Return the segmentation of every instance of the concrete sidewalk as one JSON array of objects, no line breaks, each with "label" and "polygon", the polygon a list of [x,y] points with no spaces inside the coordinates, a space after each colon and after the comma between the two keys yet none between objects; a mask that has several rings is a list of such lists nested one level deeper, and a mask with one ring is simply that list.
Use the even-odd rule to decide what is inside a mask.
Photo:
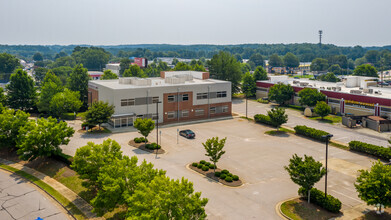
[{"label": "concrete sidewalk", "polygon": [[41,180],[50,186],[57,191],[67,199],[73,203],[88,219],[104,219],[98,217],[93,213],[92,212],[93,207],[83,199],[74,192],[59,182],[52,178],[40,172],[26,166],[22,165],[22,164],[10,161],[0,158],[0,163],[7,165],[14,168],[25,172]]}]

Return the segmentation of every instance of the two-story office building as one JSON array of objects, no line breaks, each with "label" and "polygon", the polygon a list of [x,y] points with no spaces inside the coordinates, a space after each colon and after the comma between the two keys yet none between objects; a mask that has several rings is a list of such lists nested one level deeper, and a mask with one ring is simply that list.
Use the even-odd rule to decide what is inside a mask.
[{"label": "two-story office building", "polygon": [[209,79],[209,72],[185,71],[171,71],[169,72],[161,72],[161,77],[147,78],[127,77],[114,80],[97,80],[89,82],[89,103],[96,101],[104,101],[115,106],[115,112],[109,123],[114,127],[118,127],[133,126],[133,121],[137,118],[151,118],[155,120],[159,117],[159,123],[171,123],[183,121],[213,118],[213,117],[230,116],[232,104],[231,99],[231,82],[213,79]]}]

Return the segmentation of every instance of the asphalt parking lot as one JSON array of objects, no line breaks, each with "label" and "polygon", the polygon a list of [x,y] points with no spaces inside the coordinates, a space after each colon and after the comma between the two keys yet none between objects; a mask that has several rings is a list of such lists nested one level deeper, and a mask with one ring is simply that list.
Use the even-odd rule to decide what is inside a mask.
[{"label": "asphalt parking lot", "polygon": [[[88,141],[99,143],[108,138],[114,139],[121,144],[124,154],[131,156],[135,155],[152,163],[158,168],[167,170],[167,175],[173,178],[185,177],[194,183],[195,191],[202,191],[202,196],[210,199],[206,208],[209,219],[280,219],[275,210],[275,205],[280,201],[297,196],[297,191],[299,187],[292,182],[283,167],[289,163],[289,159],[295,153],[301,156],[305,154],[313,156],[317,160],[323,161],[325,157],[325,145],[291,134],[276,136],[265,135],[264,132],[271,128],[238,118],[234,119],[175,126],[168,126],[158,129],[162,131],[161,145],[168,153],[156,156],[127,145],[128,141],[140,135],[136,132],[105,134],[83,134],[76,132],[69,145],[63,147],[65,153],[73,155],[78,147],[84,146]],[[329,146],[329,163],[328,192],[342,201],[344,209],[358,205],[363,202],[358,198],[353,184],[358,170],[369,168],[373,159]],[[218,164],[220,168],[227,169],[241,178],[246,183],[242,186],[237,188],[226,187],[210,180],[186,168],[186,164],[203,159],[207,160],[202,144],[206,139],[215,136],[222,138],[227,137],[225,153]],[[178,144],[176,130],[191,129],[196,133],[196,138],[190,140],[180,137]],[[324,190],[324,178],[315,186],[319,189]],[[154,130],[149,137],[150,141],[156,141],[156,131]]]}]

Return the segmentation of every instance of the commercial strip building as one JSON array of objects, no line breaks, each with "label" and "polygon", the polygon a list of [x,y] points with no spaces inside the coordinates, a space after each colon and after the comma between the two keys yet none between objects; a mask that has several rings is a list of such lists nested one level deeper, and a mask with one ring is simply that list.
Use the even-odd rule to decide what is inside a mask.
[{"label": "commercial strip building", "polygon": [[191,120],[206,119],[214,117],[230,116],[232,107],[231,94],[231,82],[211,79],[208,72],[184,71],[172,71],[168,72],[161,72],[161,77],[147,78],[127,77],[114,80],[98,80],[89,82],[89,93],[88,98],[89,104],[95,101],[104,101],[115,106],[115,112],[110,120],[109,124],[115,127],[119,127],[132,126],[135,118],[150,118],[154,120],[158,118],[159,123],[171,123]]},{"label": "commercial strip building", "polygon": [[299,104],[299,99],[298,92],[305,88],[315,88],[327,96],[327,102],[331,107],[332,113],[344,115],[347,114],[357,116],[382,116],[391,119],[391,88],[383,88],[377,87],[377,82],[373,78],[369,77],[349,76],[341,82],[335,83],[302,79],[298,80],[298,79],[289,78],[286,76],[271,76],[267,81],[257,81],[257,90],[256,94],[257,98],[267,97],[268,93],[270,87],[277,83],[291,84],[296,94],[292,97],[291,104]]}]

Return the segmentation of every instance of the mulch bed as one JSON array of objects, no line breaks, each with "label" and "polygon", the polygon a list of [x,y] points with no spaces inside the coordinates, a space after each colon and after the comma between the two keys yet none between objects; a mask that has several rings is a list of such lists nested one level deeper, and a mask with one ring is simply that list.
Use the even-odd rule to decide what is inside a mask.
[{"label": "mulch bed", "polygon": [[[285,205],[287,210],[295,215],[296,215],[297,218],[302,219],[309,219],[326,220],[340,216],[341,216],[341,213],[332,213],[312,203],[308,203],[306,199],[298,198],[296,199],[284,202],[283,206],[284,205]],[[292,216],[287,215],[291,218]],[[282,206],[281,209],[283,210]],[[283,213],[286,214],[288,213]]]},{"label": "mulch bed", "polygon": [[[214,170],[212,169],[207,170],[209,171],[203,171],[203,170],[196,167],[192,166],[192,164],[188,164],[189,168],[201,174],[222,184],[232,187],[237,187],[243,185],[243,183],[240,179],[236,181],[228,182],[215,176],[214,174]],[[222,170],[218,168],[216,168],[216,172],[221,172]]]},{"label": "mulch bed", "polygon": [[355,219],[356,220],[387,220],[391,219],[391,208],[387,208],[383,211],[385,212],[379,215],[375,211],[371,211],[365,214],[365,215]]},{"label": "mulch bed", "polygon": [[[135,147],[144,151],[145,151],[156,154],[156,153],[159,154],[164,154],[165,152],[162,148],[153,150],[149,149],[148,150],[145,146],[145,142],[139,143],[134,142],[134,140],[130,140],[128,144],[133,147]],[[150,142],[147,142],[147,144],[150,144]]]}]

